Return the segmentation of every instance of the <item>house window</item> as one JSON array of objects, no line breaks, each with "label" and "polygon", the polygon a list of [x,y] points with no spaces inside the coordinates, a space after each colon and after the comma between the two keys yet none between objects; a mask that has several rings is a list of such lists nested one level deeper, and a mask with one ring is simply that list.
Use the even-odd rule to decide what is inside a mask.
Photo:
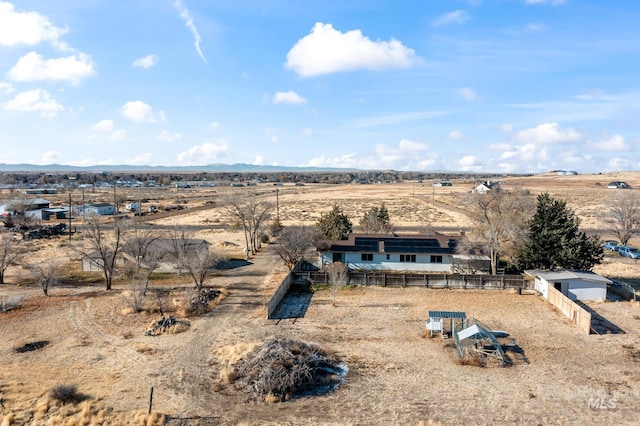
[{"label": "house window", "polygon": [[433,263],[443,263],[443,257],[440,255],[431,255],[430,258],[430,262]]},{"label": "house window", "polygon": [[362,253],[361,256],[361,261],[373,261],[373,254],[371,253]]},{"label": "house window", "polygon": [[401,254],[400,257],[400,262],[410,262],[415,263],[416,261],[416,255],[414,254]]}]

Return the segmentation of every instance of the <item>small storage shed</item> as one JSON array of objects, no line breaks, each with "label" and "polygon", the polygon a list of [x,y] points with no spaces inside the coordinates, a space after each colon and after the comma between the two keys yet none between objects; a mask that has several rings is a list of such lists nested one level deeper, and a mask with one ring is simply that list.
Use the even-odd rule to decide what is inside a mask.
[{"label": "small storage shed", "polygon": [[432,337],[434,333],[440,333],[444,336],[444,319],[450,319],[450,332],[453,332],[455,326],[454,321],[459,318],[463,323],[466,318],[466,312],[450,311],[429,311],[428,314],[429,316],[426,323],[426,327]]},{"label": "small storage shed", "polygon": [[589,271],[526,271],[527,274],[535,277],[535,288],[546,300],[548,297],[548,288],[553,287],[572,300],[606,300],[607,289],[607,285],[613,283],[609,279]]}]

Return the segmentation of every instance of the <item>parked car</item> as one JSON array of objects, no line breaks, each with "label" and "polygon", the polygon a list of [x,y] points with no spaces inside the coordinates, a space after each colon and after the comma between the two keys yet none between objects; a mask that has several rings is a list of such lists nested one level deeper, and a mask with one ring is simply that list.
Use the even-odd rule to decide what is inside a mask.
[{"label": "parked car", "polygon": [[634,247],[628,246],[620,246],[618,250],[621,255],[632,259],[636,259],[640,258],[640,250]]},{"label": "parked car", "polygon": [[604,242],[603,247],[605,249],[613,251],[618,251],[619,245],[617,241],[612,240],[608,240]]}]

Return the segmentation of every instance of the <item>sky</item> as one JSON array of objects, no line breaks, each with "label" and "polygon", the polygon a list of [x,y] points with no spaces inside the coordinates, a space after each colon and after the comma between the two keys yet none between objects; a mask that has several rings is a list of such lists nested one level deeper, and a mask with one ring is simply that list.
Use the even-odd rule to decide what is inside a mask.
[{"label": "sky", "polygon": [[634,0],[155,0],[0,0],[0,163],[19,164],[198,166],[214,163],[493,173],[540,173],[552,170],[571,170],[583,173],[638,170],[640,166],[640,1]]}]

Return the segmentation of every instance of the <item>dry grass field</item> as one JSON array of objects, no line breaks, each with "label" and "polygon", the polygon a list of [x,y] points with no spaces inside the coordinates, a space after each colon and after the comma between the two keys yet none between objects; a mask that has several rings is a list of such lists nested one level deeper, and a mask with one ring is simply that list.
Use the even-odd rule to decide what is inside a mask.
[{"label": "dry grass field", "polygon": [[[640,393],[640,306],[632,302],[600,303],[591,306],[627,333],[614,335],[580,335],[568,320],[538,296],[496,291],[461,291],[412,288],[356,288],[340,290],[334,307],[330,290],[316,290],[303,318],[267,321],[265,305],[286,271],[268,246],[246,266],[221,272],[206,283],[225,290],[226,297],[209,314],[189,319],[191,326],[182,333],[148,337],[144,333],[149,323],[159,318],[158,306],[168,312],[177,300],[185,300],[191,285],[184,277],[164,277],[152,285],[164,290],[162,298],[149,297],[142,313],[127,313],[127,282],[116,282],[111,292],[105,292],[101,281],[52,288],[48,297],[30,283],[25,268],[10,268],[6,284],[0,286],[0,299],[22,298],[22,308],[0,313],[0,425],[174,424],[179,425],[238,424],[280,424],[413,425],[430,422],[446,424],[637,424],[636,401]],[[430,227],[452,231],[469,226],[464,213],[464,197],[474,183],[453,181],[454,186],[434,188],[429,182],[367,185],[313,186],[282,186],[278,192],[279,213],[284,224],[312,224],[336,202],[357,224],[362,211],[385,202],[395,225],[413,232]],[[350,369],[342,386],[332,393],[270,404],[238,391],[221,379],[226,356],[236,348],[257,345],[274,336],[285,336],[316,343],[345,361]],[[428,310],[461,310],[494,328],[507,331],[516,339],[529,361],[506,368],[459,366],[450,341],[423,336]],[[527,189],[533,196],[543,191],[566,200],[590,230],[602,229],[599,217],[616,192],[605,188],[610,180],[624,180],[634,187],[640,186],[640,173],[570,176],[545,175],[504,179],[504,187]],[[181,189],[185,209],[162,218],[146,217],[159,228],[195,224],[194,232],[231,256],[240,255],[244,245],[241,233],[233,230],[219,198],[233,188]],[[69,248],[74,242],[61,238],[35,242],[32,263],[53,257],[69,261],[68,274],[77,273],[78,259]],[[595,272],[631,280],[640,278],[638,263],[609,254]],[[64,406],[50,397],[50,390],[61,384],[74,384],[84,400]],[[49,342],[40,349],[19,353],[15,349],[41,340]],[[254,189],[275,200],[275,188],[259,186]],[[147,417],[150,387],[154,387],[153,414]],[[168,203],[176,194],[163,195],[151,200]]]}]

